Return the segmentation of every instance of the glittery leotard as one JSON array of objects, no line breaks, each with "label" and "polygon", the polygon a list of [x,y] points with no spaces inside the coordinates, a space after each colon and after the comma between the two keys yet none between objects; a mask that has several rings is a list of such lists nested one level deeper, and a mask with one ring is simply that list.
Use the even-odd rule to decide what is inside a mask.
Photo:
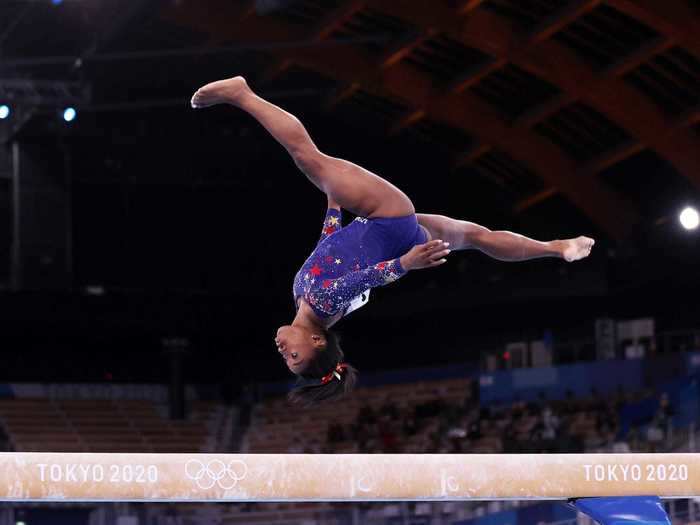
[{"label": "glittery leotard", "polygon": [[406,273],[400,264],[399,257],[411,249],[414,245],[426,242],[426,234],[418,224],[415,215],[395,218],[357,218],[347,226],[342,227],[340,210],[328,208],[320,240],[295,277],[293,290],[296,307],[301,296],[320,318],[328,318],[340,312],[346,313],[353,299],[369,289],[395,281]]}]

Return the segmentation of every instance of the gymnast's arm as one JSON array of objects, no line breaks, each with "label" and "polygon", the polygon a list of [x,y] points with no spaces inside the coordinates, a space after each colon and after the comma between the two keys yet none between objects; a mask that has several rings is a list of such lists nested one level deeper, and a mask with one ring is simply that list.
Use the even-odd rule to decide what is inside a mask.
[{"label": "gymnast's arm", "polygon": [[340,205],[329,196],[328,197],[328,203],[321,234],[319,241],[320,242],[333,233],[334,233],[342,228],[342,214]]},{"label": "gymnast's arm", "polygon": [[330,209],[334,209],[339,211],[341,210],[341,206],[329,195],[327,197],[327,208]]},{"label": "gymnast's arm", "polygon": [[447,262],[445,258],[451,250],[447,249],[447,244],[440,240],[434,240],[427,243],[415,246],[402,257],[378,263],[360,270],[350,272],[338,278],[323,280],[317,288],[310,293],[310,299],[313,304],[325,311],[332,313],[336,312],[352,299],[367,289],[385,285],[395,281],[411,270],[435,267]]},{"label": "gymnast's arm", "polygon": [[381,262],[358,271],[353,271],[334,279],[326,279],[319,282],[309,293],[309,302],[326,313],[333,314],[339,311],[355,297],[366,291],[367,289],[385,285],[398,279],[408,271],[401,266],[398,258],[392,260]]}]

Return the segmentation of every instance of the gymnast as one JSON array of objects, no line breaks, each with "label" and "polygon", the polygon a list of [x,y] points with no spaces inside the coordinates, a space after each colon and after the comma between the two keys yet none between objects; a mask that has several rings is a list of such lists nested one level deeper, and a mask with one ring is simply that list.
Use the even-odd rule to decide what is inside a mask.
[{"label": "gymnast", "polygon": [[[296,314],[291,324],[279,328],[275,341],[278,350],[290,371],[297,376],[297,383],[288,396],[292,403],[308,406],[342,397],[354,388],[357,377],[357,369],[346,363],[336,335],[330,328],[344,316],[367,302],[370,288],[386,285],[414,270],[441,266],[452,250],[477,249],[493,258],[504,261],[520,261],[545,257],[559,257],[571,262],[588,256],[594,243],[593,239],[587,237],[541,242],[507,231],[493,231],[477,224],[440,215],[416,213],[412,202],[401,190],[382,178],[348,161],[329,156],[319,151],[302,124],[297,118],[255,94],[241,76],[206,84],[192,96],[192,108],[202,108],[218,104],[234,105],[252,115],[289,153],[297,166],[316,187],[327,195],[328,207],[319,242],[296,275],[293,286]],[[358,217],[344,228],[341,223],[341,208]]]}]

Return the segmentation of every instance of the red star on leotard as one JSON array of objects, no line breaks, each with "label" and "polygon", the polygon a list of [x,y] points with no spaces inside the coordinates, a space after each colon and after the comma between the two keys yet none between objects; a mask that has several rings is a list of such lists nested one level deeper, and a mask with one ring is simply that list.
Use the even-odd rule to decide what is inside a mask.
[{"label": "red star on leotard", "polygon": [[335,232],[336,228],[332,226],[327,226],[329,227],[324,228],[324,233],[327,235],[329,235]]},{"label": "red star on leotard", "polygon": [[386,266],[386,262],[380,262],[382,263],[378,263],[377,266],[378,269],[383,270]]},{"label": "red star on leotard", "polygon": [[328,279],[327,279],[323,281],[322,286],[325,289],[329,287],[331,285],[332,281]]},{"label": "red star on leotard", "polygon": [[311,273],[315,276],[319,276],[321,273],[321,268],[317,265],[315,264],[310,270]]}]

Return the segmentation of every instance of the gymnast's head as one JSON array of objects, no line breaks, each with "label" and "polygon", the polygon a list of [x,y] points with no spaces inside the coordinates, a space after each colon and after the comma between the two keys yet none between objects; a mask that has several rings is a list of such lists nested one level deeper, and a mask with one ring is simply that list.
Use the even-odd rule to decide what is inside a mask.
[{"label": "gymnast's head", "polygon": [[339,344],[338,336],[329,329],[320,329],[316,330],[302,326],[283,326],[278,331],[275,340],[277,348],[290,371],[297,376],[297,382],[288,395],[288,400],[293,404],[309,407],[325,401],[339,400],[354,388],[357,378],[357,370],[344,361],[344,354]]}]

